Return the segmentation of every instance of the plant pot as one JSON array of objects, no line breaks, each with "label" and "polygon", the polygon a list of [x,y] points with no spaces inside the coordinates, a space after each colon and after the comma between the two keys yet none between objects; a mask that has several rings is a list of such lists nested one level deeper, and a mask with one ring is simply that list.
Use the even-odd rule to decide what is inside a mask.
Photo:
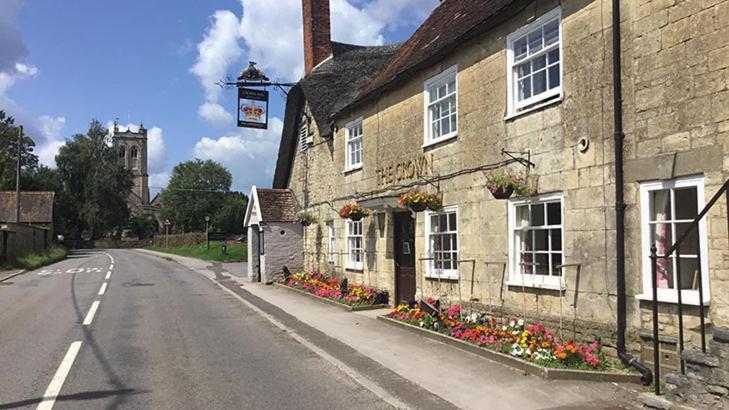
[{"label": "plant pot", "polygon": [[514,190],[513,186],[509,185],[507,186],[498,187],[500,188],[494,192],[494,191],[491,192],[494,198],[497,199],[501,200],[508,199],[512,194]]},{"label": "plant pot", "polygon": [[358,221],[362,219],[364,217],[361,215],[352,215],[348,218],[353,221]]},{"label": "plant pot", "polygon": [[299,222],[301,223],[300,224],[305,227],[307,227],[311,225],[311,222],[303,220]]},{"label": "plant pot", "polygon": [[427,203],[423,202],[420,203],[410,204],[409,207],[411,209],[415,212],[422,212],[426,210],[427,208]]}]

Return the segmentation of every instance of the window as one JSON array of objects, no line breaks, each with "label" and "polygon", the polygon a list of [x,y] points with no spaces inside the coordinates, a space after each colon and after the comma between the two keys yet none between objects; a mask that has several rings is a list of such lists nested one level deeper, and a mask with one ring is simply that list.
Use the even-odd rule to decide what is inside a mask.
[{"label": "window", "polygon": [[119,158],[124,159],[125,159],[126,155],[126,151],[125,147],[121,147],[119,151]]},{"label": "window", "polygon": [[449,279],[458,279],[458,234],[457,207],[450,207],[438,212],[427,212],[425,215],[425,230],[427,234],[426,243],[426,255],[430,258],[426,272],[426,276],[431,277],[437,277]]},{"label": "window", "polygon": [[328,249],[327,260],[329,264],[334,264],[336,260],[336,242],[335,231],[333,222],[329,222],[327,223]]},{"label": "window", "polygon": [[[650,255],[650,247],[656,245],[658,256],[665,255],[666,251],[687,231],[692,221],[703,207],[703,177],[693,177],[666,181],[649,182],[641,184],[642,240],[643,272],[643,294],[640,298],[652,299],[652,269]],[[697,228],[692,229],[680,248],[680,258],[675,252],[667,259],[658,259],[656,272],[659,300],[667,302],[677,302],[678,273],[679,269],[683,303],[698,305],[698,276],[701,271],[705,302],[709,300],[707,240],[705,220],[701,220]]]},{"label": "window", "polygon": [[510,285],[535,287],[558,288],[562,286],[562,274],[560,266],[564,263],[563,246],[564,241],[563,216],[563,199],[561,194],[550,194],[533,198],[514,200],[509,201],[509,253]]},{"label": "window", "polygon": [[560,98],[562,90],[561,85],[562,70],[561,57],[561,9],[555,9],[528,25],[507,36],[507,48],[508,116],[512,116],[538,107],[544,104]]},{"label": "window", "polygon": [[299,138],[300,151],[304,151],[308,148],[309,142],[309,137],[308,120],[304,116],[301,122]]},{"label": "window", "polygon": [[363,268],[363,220],[358,221],[346,220],[347,252],[348,256],[347,261],[347,268],[351,269],[362,270]]},{"label": "window", "polygon": [[137,167],[138,151],[136,147],[132,147],[130,151],[130,154],[132,163],[132,167],[136,169]]},{"label": "window", "polygon": [[454,66],[426,82],[424,94],[425,96],[425,138],[424,145],[429,145],[457,136],[458,125],[457,112],[457,66]]},{"label": "window", "polygon": [[363,160],[363,134],[362,119],[357,120],[348,124],[345,131],[346,135],[346,171],[361,168]]}]

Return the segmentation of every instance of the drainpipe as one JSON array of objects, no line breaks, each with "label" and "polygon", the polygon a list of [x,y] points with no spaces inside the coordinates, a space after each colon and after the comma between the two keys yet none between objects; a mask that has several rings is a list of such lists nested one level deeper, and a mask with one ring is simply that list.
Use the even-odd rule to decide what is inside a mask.
[{"label": "drainpipe", "polygon": [[620,0],[612,0],[613,68],[614,103],[615,175],[616,180],[615,187],[616,238],[617,320],[617,353],[623,364],[637,369],[641,374],[641,382],[647,386],[653,382],[653,375],[650,369],[626,352],[625,334],[626,330],[626,292],[625,269],[625,231],[624,218],[625,214],[623,164],[623,146],[624,136],[622,120],[622,96],[621,63],[620,5]]}]

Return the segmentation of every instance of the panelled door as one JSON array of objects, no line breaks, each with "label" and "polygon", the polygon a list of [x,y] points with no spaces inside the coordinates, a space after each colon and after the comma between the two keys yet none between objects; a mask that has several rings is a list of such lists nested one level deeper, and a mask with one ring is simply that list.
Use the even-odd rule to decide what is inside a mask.
[{"label": "panelled door", "polygon": [[395,304],[406,303],[415,300],[416,288],[416,269],[415,246],[415,222],[412,218],[410,212],[400,212],[394,214],[394,239],[395,271]]}]

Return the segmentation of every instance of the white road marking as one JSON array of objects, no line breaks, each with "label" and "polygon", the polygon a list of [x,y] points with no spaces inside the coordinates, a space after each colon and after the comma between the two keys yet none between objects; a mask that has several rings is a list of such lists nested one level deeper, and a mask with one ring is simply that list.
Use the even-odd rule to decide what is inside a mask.
[{"label": "white road marking", "polygon": [[105,277],[105,280],[109,280],[111,275],[111,271],[108,271]]},{"label": "white road marking", "polygon": [[112,263],[109,268],[109,270],[113,270],[114,266],[114,264]]},{"label": "white road marking", "polygon": [[107,288],[107,282],[104,282],[101,287],[98,293],[98,295],[104,295],[105,292]]},{"label": "white road marking", "polygon": [[95,314],[99,306],[100,302],[97,300],[92,303],[92,305],[83,322],[83,325],[87,326],[91,324],[93,320]]},{"label": "white road marking", "polygon": [[38,410],[48,410],[52,409],[56,399],[59,394],[67,376],[83,343],[80,341],[75,341],[70,346],[67,352],[53,377],[44,394],[42,400],[37,407]]}]

